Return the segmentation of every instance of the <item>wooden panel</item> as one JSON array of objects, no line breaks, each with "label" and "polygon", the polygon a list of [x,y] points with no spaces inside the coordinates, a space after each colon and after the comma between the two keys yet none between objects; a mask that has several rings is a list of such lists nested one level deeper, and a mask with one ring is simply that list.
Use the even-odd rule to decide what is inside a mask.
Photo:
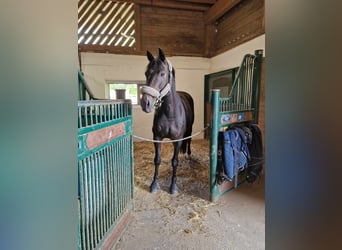
[{"label": "wooden panel", "polygon": [[195,3],[204,3],[209,4],[213,4],[218,0],[175,0],[178,1],[186,2]]},{"label": "wooden panel", "polygon": [[[215,22],[206,24],[208,13],[212,13],[210,19],[220,16],[224,11],[237,0],[173,0],[127,0],[127,2],[135,2],[134,6],[124,16],[124,11],[121,7],[123,3],[115,1],[85,0],[79,0],[79,19],[78,23],[79,51],[144,55],[147,49],[155,52],[158,47],[162,48],[168,56],[173,55],[212,57],[224,52],[265,33],[264,20],[264,0],[243,0]],[[126,24],[125,19],[134,11],[134,15]],[[195,11],[199,6],[201,10]],[[210,11],[205,11],[211,7]]]},{"label": "wooden panel", "polygon": [[216,27],[212,24],[207,24],[205,30],[205,44],[204,53],[204,57],[211,57],[213,53],[212,52],[212,48],[214,47],[216,35]]},{"label": "wooden panel", "polygon": [[196,3],[189,1],[185,1],[165,0],[125,0],[128,2],[134,2],[134,3],[148,6],[161,7],[176,9],[180,9],[198,11],[205,11],[209,9],[212,4],[211,3],[207,3],[197,2]]},{"label": "wooden panel", "polygon": [[156,52],[158,47],[162,48],[167,55],[180,55],[203,56],[204,51],[205,29],[203,14],[203,12],[197,11],[178,10],[148,6],[141,6],[141,34],[142,50],[149,50],[152,52]]},{"label": "wooden panel", "polygon": [[206,13],[205,17],[205,21],[206,23],[210,23],[215,22],[215,21],[226,13],[240,2],[242,1],[240,0],[218,0]]},{"label": "wooden panel", "polygon": [[245,0],[232,9],[229,13],[226,14],[218,21],[215,47],[211,49],[214,51],[214,55],[217,55],[228,50],[233,48],[254,38],[260,35],[265,33],[264,20],[265,17],[264,12],[264,0]]}]

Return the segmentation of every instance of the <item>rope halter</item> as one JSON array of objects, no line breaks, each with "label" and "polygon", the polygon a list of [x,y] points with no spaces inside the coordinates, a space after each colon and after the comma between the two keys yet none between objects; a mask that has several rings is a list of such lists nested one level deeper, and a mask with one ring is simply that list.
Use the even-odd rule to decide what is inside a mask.
[{"label": "rope halter", "polygon": [[151,97],[156,98],[156,100],[154,106],[156,109],[160,108],[160,107],[162,103],[162,99],[165,95],[169,94],[168,93],[171,89],[171,84],[170,84],[172,76],[172,65],[170,61],[166,59],[167,62],[169,67],[169,81],[164,88],[160,90],[160,91],[152,87],[146,85],[142,86],[141,93],[144,94],[150,95]]}]

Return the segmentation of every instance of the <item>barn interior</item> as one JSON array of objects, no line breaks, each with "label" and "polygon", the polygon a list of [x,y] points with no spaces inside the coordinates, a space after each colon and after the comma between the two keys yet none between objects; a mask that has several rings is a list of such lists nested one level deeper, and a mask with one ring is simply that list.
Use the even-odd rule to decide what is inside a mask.
[{"label": "barn interior", "polygon": [[[257,50],[263,50],[261,73],[258,124],[265,139],[264,111],[265,93],[264,61],[266,57],[265,44],[265,0],[142,0],[122,1],[100,0],[78,0],[78,35],[79,67],[94,97],[98,99],[118,99],[120,90],[125,89],[125,95],[121,99],[132,99],[133,134],[143,138],[152,138],[153,113],[147,114],[141,111],[139,89],[145,82],[145,72],[148,61],[146,51],[151,51],[155,56],[158,52],[158,48],[162,48],[167,58],[171,61],[175,71],[177,89],[191,93],[195,103],[195,119],[193,130],[196,135],[193,139],[191,157],[180,156],[178,178],[181,191],[176,197],[171,195],[166,191],[171,175],[172,144],[162,144],[162,163],[160,168],[161,190],[156,194],[151,194],[148,188],[152,179],[154,167],[153,160],[154,155],[153,144],[134,137],[134,211],[124,230],[108,245],[109,249],[265,249],[265,219],[264,176],[263,171],[255,183],[241,182],[237,189],[233,189],[216,202],[209,201],[209,162],[210,134],[203,130],[211,122],[210,103],[210,89],[220,89],[222,95],[228,95],[232,80],[232,76],[246,54],[253,54]],[[130,93],[128,86],[134,89]]]}]

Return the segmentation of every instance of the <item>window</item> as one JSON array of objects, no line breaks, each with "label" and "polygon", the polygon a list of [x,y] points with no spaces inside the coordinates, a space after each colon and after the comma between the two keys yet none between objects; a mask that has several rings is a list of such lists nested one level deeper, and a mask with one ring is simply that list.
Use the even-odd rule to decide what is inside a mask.
[{"label": "window", "polygon": [[133,48],[135,45],[135,10],[134,3],[127,1],[114,1],[92,0],[78,0],[78,43],[80,47],[99,50],[100,45],[105,51],[115,47],[126,47]]},{"label": "window", "polygon": [[133,105],[136,105],[140,104],[140,97],[141,99],[140,91],[140,87],[145,83],[141,82],[130,82],[110,81],[108,84],[109,94],[109,98],[112,99],[129,99],[131,100]]}]

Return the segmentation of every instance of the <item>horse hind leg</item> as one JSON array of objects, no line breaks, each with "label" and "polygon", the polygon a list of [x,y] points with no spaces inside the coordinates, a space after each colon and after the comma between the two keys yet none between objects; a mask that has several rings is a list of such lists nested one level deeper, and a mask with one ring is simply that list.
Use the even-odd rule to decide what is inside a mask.
[{"label": "horse hind leg", "polygon": [[177,174],[178,160],[178,156],[181,145],[181,142],[177,142],[175,143],[174,144],[174,152],[172,160],[172,165],[173,171],[171,184],[169,188],[170,195],[171,194],[178,194],[179,189],[176,183],[177,179]]},{"label": "horse hind leg", "polygon": [[191,154],[191,138],[190,138],[187,143],[187,153],[189,157]]},{"label": "horse hind leg", "polygon": [[155,159],[154,157],[155,170],[153,180],[150,186],[150,192],[153,193],[157,193],[160,188],[158,181],[159,177],[159,172],[158,174],[160,163],[161,163],[160,150],[161,146],[160,143],[154,143],[155,149]]}]

